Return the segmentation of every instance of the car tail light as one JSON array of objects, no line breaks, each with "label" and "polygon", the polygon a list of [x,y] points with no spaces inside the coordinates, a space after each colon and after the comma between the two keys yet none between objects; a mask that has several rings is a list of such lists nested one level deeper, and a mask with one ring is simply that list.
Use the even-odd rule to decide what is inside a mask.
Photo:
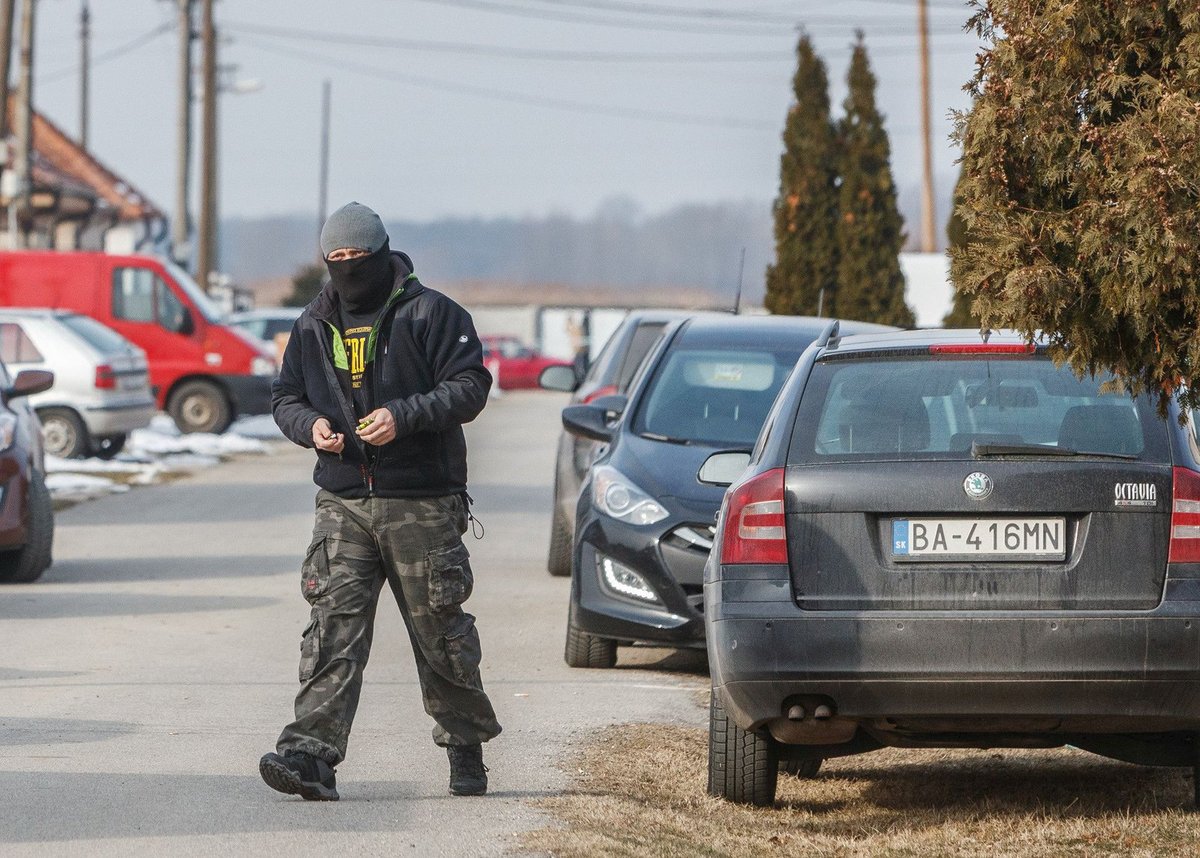
[{"label": "car tail light", "polygon": [[1173,499],[1168,563],[1191,563],[1200,562],[1200,473],[1176,466],[1173,470]]},{"label": "car tail light", "polygon": [[618,393],[617,386],[609,384],[601,387],[596,390],[582,399],[580,404],[589,404],[595,400],[604,396],[612,395]]},{"label": "car tail light", "polygon": [[962,344],[950,344],[930,345],[929,354],[966,354],[970,355],[979,354],[1033,354],[1037,348],[1032,344],[1023,344],[1001,343],[994,344],[982,343],[966,343]]},{"label": "car tail light", "polygon": [[788,561],[784,509],[784,469],[771,469],[733,487],[727,497],[721,555],[722,565],[748,564],[784,564]]},{"label": "car tail light", "polygon": [[116,385],[116,375],[112,367],[108,365],[98,365],[95,371],[95,387],[98,389],[115,389]]}]

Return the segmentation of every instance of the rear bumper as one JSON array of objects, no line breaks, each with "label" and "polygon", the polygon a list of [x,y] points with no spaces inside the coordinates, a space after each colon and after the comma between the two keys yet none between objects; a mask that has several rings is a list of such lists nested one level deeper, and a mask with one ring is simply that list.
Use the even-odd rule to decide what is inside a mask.
[{"label": "rear bumper", "polygon": [[242,375],[221,375],[216,378],[228,389],[235,416],[241,416],[267,414],[271,412],[271,387],[273,379],[266,376]]},{"label": "rear bumper", "polygon": [[813,612],[800,610],[792,600],[786,567],[745,567],[735,580],[717,580],[705,586],[710,665],[732,716],[743,729],[773,728],[797,697],[830,704],[836,716],[878,731],[929,732],[1108,733],[1200,729],[1200,600],[1167,600],[1150,612]]},{"label": "rear bumper", "polygon": [[149,425],[156,411],[156,405],[153,399],[128,403],[91,406],[83,408],[82,416],[90,434],[97,436],[124,434],[136,429],[143,428]]}]

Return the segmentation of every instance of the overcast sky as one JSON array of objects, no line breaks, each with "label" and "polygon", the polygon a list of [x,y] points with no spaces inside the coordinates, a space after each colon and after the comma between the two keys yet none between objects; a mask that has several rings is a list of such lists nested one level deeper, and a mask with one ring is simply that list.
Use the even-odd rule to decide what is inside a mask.
[{"label": "overcast sky", "polygon": [[[236,64],[235,80],[262,83],[259,91],[221,96],[221,206],[223,215],[316,214],[321,82],[328,77],[334,87],[330,202],[358,199],[391,218],[424,220],[440,216],[590,214],[606,199],[625,196],[650,213],[682,203],[773,198],[777,189],[782,124],[789,103],[797,25],[805,25],[829,67],[836,112],[844,95],[844,76],[855,29],[862,28],[880,84],[878,96],[891,135],[895,175],[902,188],[920,181],[916,0],[738,0],[347,0],[338,4],[318,0],[224,0],[216,5],[223,63]],[[91,0],[93,58],[91,139],[93,152],[169,212],[174,209],[177,47],[175,0]],[[82,0],[38,0],[35,105],[72,135],[79,131],[78,19]],[[978,40],[960,31],[968,10],[958,0],[929,0],[933,47],[935,159],[944,197],[956,171],[947,113],[968,105],[961,88],[971,74]]]}]

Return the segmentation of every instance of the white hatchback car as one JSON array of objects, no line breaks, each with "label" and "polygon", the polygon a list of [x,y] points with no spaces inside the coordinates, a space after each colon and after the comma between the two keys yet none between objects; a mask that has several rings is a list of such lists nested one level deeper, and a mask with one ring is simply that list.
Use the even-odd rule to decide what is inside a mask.
[{"label": "white hatchback car", "polygon": [[28,399],[42,421],[46,454],[64,458],[77,458],[94,455],[109,459],[123,448],[129,431],[148,426],[157,408],[150,386],[145,352],[115,331],[90,317],[61,310],[0,308],[0,357],[14,374],[25,369],[45,369],[53,371],[56,384],[49,390]]}]

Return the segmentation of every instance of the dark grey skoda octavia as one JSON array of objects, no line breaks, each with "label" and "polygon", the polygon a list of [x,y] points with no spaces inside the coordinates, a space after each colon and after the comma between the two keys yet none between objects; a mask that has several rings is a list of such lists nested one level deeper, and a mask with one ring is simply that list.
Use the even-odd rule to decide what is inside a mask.
[{"label": "dark grey skoda octavia", "polygon": [[704,615],[713,688],[710,730],[709,792],[759,806],[773,802],[778,769],[814,775],[822,759],[896,747],[1054,747],[1066,744],[1139,764],[1197,767],[1200,730],[1200,450],[1175,406],[1162,418],[1152,397],[1116,392],[1104,377],[1080,379],[1016,336],[994,334],[985,342],[976,331],[920,331],[839,338],[834,325],[804,355],[775,401],[745,472],[725,497],[704,583]]}]

